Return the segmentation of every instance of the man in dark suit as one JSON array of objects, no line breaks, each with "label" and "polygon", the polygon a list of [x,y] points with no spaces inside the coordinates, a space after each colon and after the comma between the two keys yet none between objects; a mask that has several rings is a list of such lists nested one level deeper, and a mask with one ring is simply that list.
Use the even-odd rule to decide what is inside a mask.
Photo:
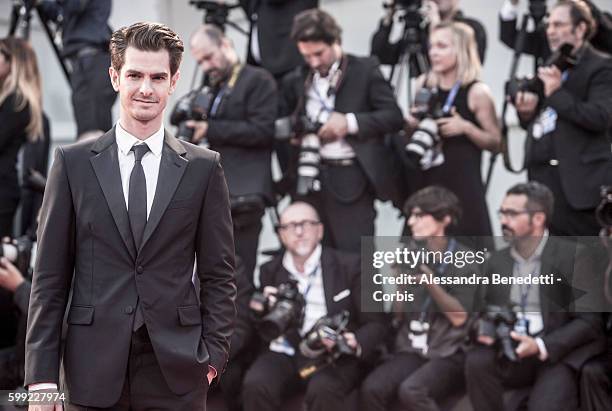
[{"label": "man in dark suit", "polygon": [[[251,411],[280,410],[282,397],[299,383],[298,371],[309,361],[301,351],[300,342],[316,321],[327,315],[335,315],[347,309],[349,316],[349,321],[343,336],[347,344],[356,354],[340,356],[333,365],[321,369],[312,375],[307,382],[305,405],[307,410],[338,410],[343,408],[346,396],[358,383],[362,361],[370,357],[377,345],[383,340],[385,328],[379,315],[361,311],[361,270],[358,256],[347,254],[322,246],[323,226],[314,208],[306,203],[296,202],[286,208],[280,217],[280,224],[277,229],[285,251],[261,267],[260,281],[263,292],[268,295],[276,294],[279,286],[292,280],[297,282],[297,286],[305,301],[303,319],[299,326],[291,328],[278,338],[274,339],[247,372],[243,386],[244,410]],[[325,344],[330,351],[334,348],[334,342],[328,339]]]},{"label": "man in dark suit", "polygon": [[290,36],[293,20],[296,15],[305,10],[318,7],[319,0],[240,0],[240,3],[251,23],[248,47],[247,63],[262,67],[267,70],[279,81],[289,72],[302,64],[303,60]]},{"label": "man in dark suit", "polygon": [[509,306],[516,304],[519,309],[514,330],[510,335],[516,344],[515,353],[521,361],[513,362],[498,357],[492,337],[478,334],[478,344],[468,352],[465,369],[468,392],[475,411],[504,410],[503,388],[532,386],[527,406],[528,410],[577,410],[578,371],[588,359],[602,352],[604,348],[602,317],[600,313],[578,313],[574,311],[573,298],[570,285],[584,273],[593,274],[587,253],[575,244],[549,235],[547,225],[553,209],[553,195],[547,187],[536,181],[517,185],[508,190],[499,211],[504,236],[511,246],[493,254],[487,264],[485,274],[497,273],[508,279],[512,278],[553,274],[563,281],[555,280],[553,284],[505,285],[488,285],[484,297],[484,305]]},{"label": "man in dark suit", "polygon": [[[428,58],[429,37],[427,32],[441,22],[455,21],[464,23],[473,29],[481,63],[484,63],[487,41],[487,35],[483,25],[478,20],[465,16],[459,8],[459,0],[424,0],[422,8],[417,11],[428,26],[424,29],[420,29],[419,38],[421,42],[421,51],[426,62]],[[408,46],[405,39],[401,39],[391,44],[389,39],[393,26],[395,15],[401,9],[395,0],[389,7],[387,15],[381,19],[378,30],[373,35],[371,41],[371,54],[378,57],[382,64],[393,65],[399,63],[400,55]],[[410,73],[414,78],[421,73],[417,70]]]},{"label": "man in dark suit", "polygon": [[552,9],[548,20],[547,37],[552,50],[558,50],[564,43],[571,44],[577,65],[563,72],[554,66],[539,68],[538,76],[545,86],[542,101],[536,94],[529,92],[519,93],[514,102],[522,124],[529,127],[529,135],[526,157],[529,179],[544,183],[551,189],[555,198],[555,209],[549,226],[552,234],[594,236],[598,234],[599,228],[593,212],[600,200],[600,186],[612,182],[612,156],[609,138],[612,115],[612,59],[594,50],[588,41],[593,32],[593,21],[590,11],[584,2],[561,1]]},{"label": "man in dark suit", "polygon": [[192,121],[186,124],[195,128],[192,141],[197,143],[205,139],[213,150],[221,154],[230,194],[236,253],[244,262],[244,272],[251,280],[256,263],[259,235],[262,228],[261,219],[267,206],[275,203],[272,187],[271,155],[274,138],[274,123],[277,113],[277,92],[275,82],[265,70],[246,64],[241,64],[230,40],[215,25],[203,25],[193,33],[190,43],[192,55],[206,74],[206,83],[211,87],[214,97],[208,121]]},{"label": "man in dark suit", "polygon": [[[312,9],[299,14],[294,21],[292,36],[309,67],[298,68],[284,79],[282,90],[281,105],[283,114],[298,117],[305,116],[313,123],[320,123],[321,127],[316,134],[310,134],[309,141],[314,139],[320,147],[316,152],[321,158],[319,178],[320,191],[314,183],[306,196],[306,200],[315,204],[326,228],[325,243],[343,251],[360,252],[360,236],[374,235],[374,199],[393,200],[395,204],[401,204],[401,174],[393,171],[393,154],[384,144],[385,134],[399,130],[403,123],[402,113],[397,104],[390,87],[381,74],[377,61],[371,58],[362,58],[343,53],[341,46],[341,29],[330,15],[319,9]],[[297,147],[289,173],[296,172],[297,160],[300,149]],[[304,137],[301,144],[306,144]]]},{"label": "man in dark suit", "polygon": [[[235,314],[234,255],[228,193],[217,153],[179,141],[164,130],[162,122],[165,106],[178,81],[184,43],[166,26],[154,23],[136,23],[114,32],[111,41],[112,66],[109,71],[114,88],[119,92],[121,104],[120,117],[116,126],[102,137],[58,149],[50,172],[42,208],[38,240],[38,251],[31,292],[26,343],[26,383],[30,390],[57,387],[61,360],[69,410],[99,409],[126,410],[161,409],[204,410],[207,390],[211,380],[225,368]],[[70,294],[68,324],[62,356],[60,346],[62,322]],[[199,281],[199,291],[194,284],[194,275]]]}]

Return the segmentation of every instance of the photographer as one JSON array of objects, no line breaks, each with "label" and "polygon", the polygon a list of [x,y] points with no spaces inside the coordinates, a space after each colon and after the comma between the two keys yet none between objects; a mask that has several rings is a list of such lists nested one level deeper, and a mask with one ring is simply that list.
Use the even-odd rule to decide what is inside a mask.
[{"label": "photographer", "polygon": [[[493,100],[489,87],[479,80],[481,67],[477,57],[474,37],[469,27],[462,23],[442,23],[432,31],[429,55],[432,63],[431,71],[418,79],[417,97],[426,91],[431,96],[425,110],[418,115],[421,106],[415,102],[408,123],[414,131],[411,138],[417,146],[425,146],[424,151],[409,144],[407,148],[408,155],[418,154],[417,171],[410,176],[418,188],[433,185],[441,185],[456,194],[461,204],[470,204],[464,210],[463,218],[451,233],[463,236],[491,236],[491,229],[485,196],[485,190],[481,174],[482,150],[497,151],[501,138]],[[424,131],[428,137],[426,144],[420,144]]]},{"label": "photographer", "polygon": [[82,138],[89,132],[105,132],[113,126],[112,115],[112,107],[116,98],[108,73],[110,62],[109,44],[111,36],[111,30],[108,24],[111,12],[111,0],[42,0],[40,4],[41,10],[48,18],[54,21],[61,21],[62,35],[62,57],[68,61],[71,69],[70,76],[70,84],[72,91],[72,103],[74,116],[77,127],[77,138]]},{"label": "photographer", "polygon": [[[367,377],[362,385],[361,394],[363,409],[370,411],[389,410],[395,398],[399,398],[403,408],[415,411],[440,409],[439,404],[452,394],[460,390],[464,382],[463,373],[465,355],[463,345],[468,329],[468,313],[472,311],[475,288],[468,286],[442,286],[433,284],[414,286],[415,300],[410,306],[420,307],[422,311],[411,310],[407,312],[403,306],[394,306],[395,317],[400,323],[395,341],[395,351]],[[457,197],[450,191],[441,187],[432,186],[419,190],[407,200],[404,211],[415,241],[424,244],[426,250],[459,252],[469,250],[453,238],[447,237],[447,227],[457,223],[461,210]],[[459,268],[441,262],[432,266],[420,266],[418,272],[437,275],[468,276],[479,271],[475,263]]]},{"label": "photographer", "polygon": [[389,38],[392,30],[395,13],[400,9],[417,7],[420,15],[426,26],[418,28],[425,30],[428,35],[423,37],[422,51],[425,56],[429,43],[429,37],[433,28],[440,23],[447,22],[462,22],[466,24],[473,30],[477,45],[478,54],[480,62],[484,63],[487,40],[486,32],[482,24],[478,20],[464,16],[463,12],[459,8],[459,0],[393,0],[389,7],[388,14],[381,21],[378,29],[373,36],[371,42],[371,54],[378,57],[382,64],[397,64],[403,50],[406,46],[401,39],[394,43],[390,43]]},{"label": "photographer", "polygon": [[612,115],[612,59],[594,50],[588,40],[594,32],[594,24],[590,11],[584,2],[561,0],[550,12],[546,34],[552,50],[557,51],[565,44],[570,44],[574,66],[562,72],[555,66],[541,67],[538,71],[538,77],[543,85],[543,94],[539,96],[531,91],[519,92],[515,99],[515,106],[523,126],[529,126],[529,132],[526,159],[529,179],[544,183],[552,190],[555,200],[555,209],[549,226],[553,235],[594,236],[600,231],[594,213],[599,200],[599,187],[612,181],[612,156],[609,139]]},{"label": "photographer", "polygon": [[[594,48],[609,54],[612,53],[612,15],[599,9],[593,2],[586,0],[584,2],[589,8],[596,24],[596,31],[590,41]],[[505,0],[499,13],[500,31],[499,37],[501,42],[513,49],[518,35],[517,24],[518,8],[519,0]],[[548,43],[546,32],[541,26],[538,26],[532,31],[527,32],[524,47],[520,52],[535,56],[546,60],[551,54],[551,49]],[[536,12],[544,13],[546,8],[546,0],[529,0],[530,7],[534,7]]]},{"label": "photographer", "polygon": [[215,25],[203,25],[194,32],[190,41],[191,54],[206,74],[206,85],[210,87],[209,107],[205,110],[208,114],[208,121],[189,120],[186,125],[194,129],[192,142],[197,144],[203,140],[208,142],[211,149],[220,152],[230,194],[236,252],[244,262],[246,274],[252,278],[256,262],[259,237],[262,226],[261,219],[267,205],[275,204],[272,189],[271,159],[274,131],[274,122],[277,112],[277,92],[273,78],[263,69],[240,63],[231,41]]},{"label": "photographer", "polygon": [[[384,336],[385,327],[380,321],[379,314],[369,314],[361,311],[361,293],[360,262],[357,256],[346,254],[321,246],[323,227],[315,210],[307,203],[297,202],[286,208],[280,217],[280,224],[277,229],[285,251],[261,267],[261,288],[267,296],[281,298],[280,290],[293,279],[296,283],[299,293],[290,305],[294,307],[301,300],[303,304],[303,322],[293,322],[291,327],[278,338],[274,339],[247,372],[243,386],[244,410],[251,411],[280,410],[282,396],[301,385],[298,373],[301,368],[311,363],[312,353],[304,348],[307,333],[312,327],[324,318],[348,311],[349,320],[344,331],[335,335],[335,339],[323,338],[320,342],[325,346],[319,354],[324,360],[342,347],[351,353],[339,357],[327,367],[321,368],[308,379],[305,397],[305,408],[310,411],[319,410],[338,411],[344,407],[346,395],[357,386],[363,361],[367,359]],[[300,316],[299,312],[294,312],[294,316]]]},{"label": "photographer", "polygon": [[[310,126],[308,131],[298,136],[292,164],[286,177],[292,183],[297,173],[296,191],[299,196],[316,205],[326,229],[325,243],[344,251],[359,252],[361,236],[374,235],[374,199],[399,201],[402,185],[396,181],[401,178],[391,167],[393,154],[384,144],[385,134],[400,130],[403,121],[402,115],[388,84],[384,79],[376,59],[356,57],[343,52],[341,45],[341,29],[331,15],[319,9],[312,9],[299,14],[294,21],[292,36],[307,64],[291,73],[284,79],[282,88],[281,115],[290,115],[295,119],[307,119]],[[305,190],[301,190],[302,165],[308,165],[313,173],[318,175]],[[305,161],[306,154],[310,154],[310,160]]]},{"label": "photographer", "polygon": [[517,185],[508,190],[499,211],[502,233],[511,246],[491,255],[485,272],[517,277],[553,273],[561,279],[549,285],[530,284],[494,285],[487,286],[484,301],[487,306],[517,307],[513,329],[509,336],[512,342],[509,354],[505,350],[501,359],[494,345],[496,339],[479,327],[478,344],[467,355],[465,371],[469,396],[475,411],[504,410],[503,395],[504,386],[514,388],[532,386],[528,401],[528,410],[578,410],[578,373],[584,363],[604,350],[603,327],[601,313],[575,313],[570,308],[572,296],[568,291],[568,284],[573,284],[579,273],[593,273],[587,250],[579,248],[576,244],[550,236],[547,229],[553,210],[553,194],[547,187],[536,181]]}]

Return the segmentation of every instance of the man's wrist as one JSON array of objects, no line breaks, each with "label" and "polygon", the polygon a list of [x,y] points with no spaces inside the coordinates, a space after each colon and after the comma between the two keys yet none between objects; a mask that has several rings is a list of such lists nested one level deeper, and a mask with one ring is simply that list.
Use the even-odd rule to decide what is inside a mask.
[{"label": "man's wrist", "polygon": [[347,130],[348,134],[356,135],[359,131],[358,123],[356,117],[354,113],[346,113],[345,116],[347,123]]},{"label": "man's wrist", "polygon": [[548,358],[548,353],[543,340],[539,337],[536,337],[535,340],[539,350],[538,357],[541,361],[546,361]]},{"label": "man's wrist", "polygon": [[33,383],[28,386],[28,390],[30,391],[51,390],[57,390],[58,388],[57,384],[55,383]]}]

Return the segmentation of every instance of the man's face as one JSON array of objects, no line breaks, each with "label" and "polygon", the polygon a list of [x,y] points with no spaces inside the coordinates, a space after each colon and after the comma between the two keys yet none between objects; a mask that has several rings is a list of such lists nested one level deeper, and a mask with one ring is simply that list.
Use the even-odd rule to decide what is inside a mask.
[{"label": "man's face", "polygon": [[568,43],[577,48],[582,45],[585,34],[585,30],[584,23],[574,27],[570,16],[569,6],[556,6],[551,11],[548,20],[546,32],[550,48],[554,51],[558,50],[564,43]]},{"label": "man's face", "polygon": [[121,106],[121,116],[124,121],[133,120],[142,123],[146,123],[157,120],[161,121],[168,97],[173,93],[179,77],[178,71],[171,77],[170,70],[169,54],[167,50],[151,51],[144,51],[129,46],[126,51],[123,66],[118,73],[112,66],[109,71],[114,90],[119,93]]},{"label": "man's face", "polygon": [[527,203],[528,199],[526,195],[515,195],[511,194],[506,196],[503,201],[499,212],[499,216],[503,235],[505,240],[511,243],[515,243],[516,241],[530,236],[534,234],[533,215],[527,209]]},{"label": "man's face", "polygon": [[411,213],[407,220],[407,223],[411,230],[413,237],[417,239],[425,239],[428,237],[444,236],[446,227],[449,223],[449,216],[441,221],[436,219],[432,215],[422,211],[419,207],[414,207],[411,211]]},{"label": "man's face", "polygon": [[313,42],[309,41],[307,42],[298,42],[297,46],[299,51],[310,68],[316,71],[323,76],[327,76],[328,73],[331,67],[339,57],[338,53],[339,45],[335,44],[330,45],[321,41]]},{"label": "man's face", "polygon": [[314,250],[321,241],[323,236],[323,227],[318,218],[315,212],[310,206],[303,204],[294,204],[287,208],[283,213],[280,219],[279,233],[282,244],[289,253],[296,256],[307,257],[311,255]]},{"label": "man's face", "polygon": [[200,67],[208,76],[212,83],[216,83],[225,77],[229,72],[231,68],[231,64],[226,54],[226,49],[228,45],[222,42],[221,45],[217,45],[206,36],[201,36],[191,42],[191,53],[194,58]]}]

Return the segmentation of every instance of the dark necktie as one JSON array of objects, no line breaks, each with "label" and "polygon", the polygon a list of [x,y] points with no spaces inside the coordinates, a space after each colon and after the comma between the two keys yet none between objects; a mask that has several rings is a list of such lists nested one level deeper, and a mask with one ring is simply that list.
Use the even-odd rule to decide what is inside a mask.
[{"label": "dark necktie", "polygon": [[[135,161],[134,166],[130,176],[128,200],[128,211],[129,219],[136,250],[138,250],[141,244],[143,234],[147,219],[147,203],[146,180],[141,161],[143,157],[149,150],[148,144],[140,144],[132,146],[131,151],[134,151]],[[135,310],[135,317],[132,330],[137,331],[144,323],[144,318],[142,313],[139,298]]]},{"label": "dark necktie", "polygon": [[130,224],[135,245],[137,250],[140,247],[147,219],[147,203],[146,180],[141,161],[143,157],[149,150],[148,144],[139,144],[132,146],[131,151],[134,151],[135,161],[134,166],[130,176],[128,202],[128,212]]}]

